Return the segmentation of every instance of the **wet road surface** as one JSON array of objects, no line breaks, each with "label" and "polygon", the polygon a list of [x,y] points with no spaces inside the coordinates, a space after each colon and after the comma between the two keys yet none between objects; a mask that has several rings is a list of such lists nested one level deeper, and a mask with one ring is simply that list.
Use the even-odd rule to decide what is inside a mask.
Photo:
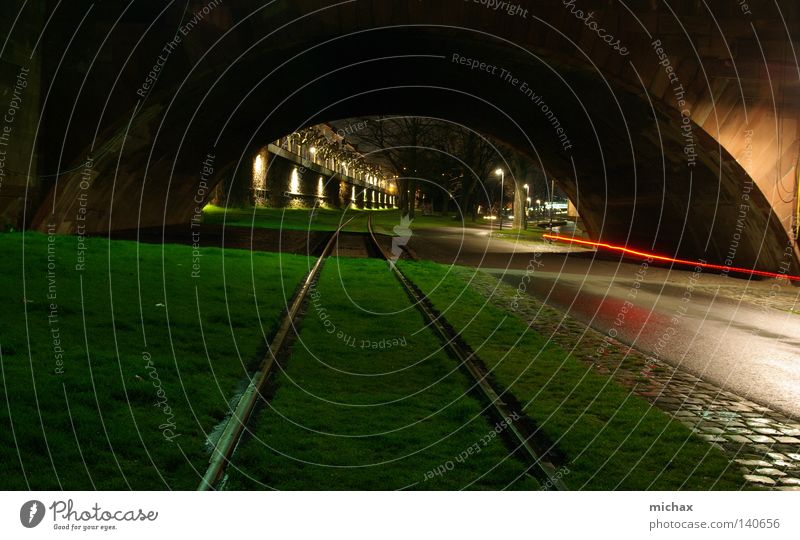
[{"label": "wet road surface", "polygon": [[531,278],[527,288],[528,293],[603,333],[611,333],[619,340],[737,394],[800,419],[800,289],[784,280],[748,280],[680,268],[642,266],[640,261],[591,252],[555,253],[537,253],[531,245],[490,238],[485,231],[449,231],[427,230],[416,232],[409,244],[420,257],[437,261],[479,267],[515,287],[519,286],[526,271]]}]

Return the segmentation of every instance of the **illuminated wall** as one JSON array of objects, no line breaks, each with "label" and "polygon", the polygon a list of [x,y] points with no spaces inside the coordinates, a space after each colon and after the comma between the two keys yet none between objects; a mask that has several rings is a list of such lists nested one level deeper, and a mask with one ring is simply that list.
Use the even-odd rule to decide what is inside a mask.
[{"label": "illuminated wall", "polygon": [[[355,186],[349,182],[347,178],[337,174],[332,180],[310,165],[303,167],[294,161],[279,154],[270,153],[265,146],[252,159],[251,187],[253,205],[260,206],[296,208],[311,208],[315,206],[330,208],[341,208],[349,206],[360,208],[377,208],[386,207],[389,203],[389,198],[384,194],[374,189]],[[379,184],[376,178],[369,178],[375,186]]]},{"label": "illuminated wall", "polygon": [[267,183],[268,153],[265,146],[256,155],[253,160],[252,169],[252,181],[251,185],[253,196],[253,204],[256,206],[267,206]]}]

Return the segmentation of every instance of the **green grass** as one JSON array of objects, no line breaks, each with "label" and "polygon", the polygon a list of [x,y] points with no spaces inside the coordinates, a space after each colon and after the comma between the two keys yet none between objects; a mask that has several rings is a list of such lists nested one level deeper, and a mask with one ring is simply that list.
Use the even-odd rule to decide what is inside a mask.
[{"label": "green grass", "polygon": [[[329,231],[335,230],[345,221],[352,217],[356,218],[343,230],[357,232],[367,232],[367,215],[372,214],[375,231],[380,233],[394,235],[394,228],[402,223],[399,210],[390,209],[384,210],[370,210],[348,209],[344,211],[333,209],[290,209],[261,207],[241,209],[227,209],[209,204],[203,211],[204,224],[225,224],[230,226],[296,230]],[[465,220],[454,219],[452,214],[444,215],[438,214],[426,216],[419,213],[410,224],[410,228],[463,227],[477,227],[486,226],[482,219],[473,224],[469,218]]]},{"label": "green grass", "polygon": [[[23,236],[16,234],[0,234],[0,271],[5,278],[0,294],[0,379],[0,489],[195,489],[208,461],[204,435],[224,418],[228,400],[246,374],[259,361],[266,347],[262,332],[271,335],[284,306],[284,290],[289,297],[307,270],[308,258],[231,250],[201,249],[200,277],[192,278],[193,248],[173,245],[159,246],[91,238],[86,240],[86,264],[83,272],[75,271],[77,237],[54,236],[55,298],[48,298],[48,238],[43,234],[25,233],[23,282]],[[54,355],[54,336],[63,350],[63,374]],[[51,303],[57,304],[57,319],[50,323]]]},{"label": "green grass", "polygon": [[[48,236],[32,233],[20,233],[0,234],[0,270],[6,279],[0,297],[0,474],[1,489],[195,489],[208,461],[204,435],[224,418],[231,396],[261,357],[285,303],[310,264],[305,257],[208,248],[201,250],[199,278],[192,278],[192,247],[86,239],[86,269],[76,271],[77,237],[54,237],[55,298],[48,298]],[[496,438],[460,464],[456,457],[492,432],[477,400],[464,393],[469,384],[428,331],[420,331],[423,322],[383,263],[374,260],[329,259],[288,367],[288,376],[277,377],[274,398],[259,414],[256,435],[239,449],[235,463],[256,480],[234,473],[232,487],[260,487],[259,483],[286,489],[392,489],[414,485],[414,489],[503,488],[536,489],[536,482],[520,475],[522,467]],[[526,410],[566,455],[570,472],[564,479],[571,489],[735,489],[743,484],[725,456],[666,415],[527,329],[525,323],[489,305],[461,279],[467,269],[446,278],[447,267],[428,263],[403,263],[404,268],[491,367],[496,381],[530,404]],[[361,340],[404,339],[405,345],[375,350],[361,349]],[[426,481],[426,473],[450,462],[453,469]],[[55,337],[63,349],[63,374],[53,352]],[[321,318],[315,307],[324,307],[327,319]],[[51,303],[58,318],[50,323]],[[358,307],[381,311],[374,315]]]},{"label": "green grass", "polygon": [[[487,489],[537,489],[538,483],[523,474],[524,465],[511,457],[501,439],[491,438],[484,447],[482,441],[494,428],[481,413],[482,408],[476,398],[465,393],[469,383],[454,361],[439,351],[439,340],[429,331],[423,329],[423,320],[383,261],[365,259],[328,259],[308,307],[299,339],[286,366],[286,372],[275,378],[274,396],[256,418],[254,437],[239,447],[233,461],[238,470],[229,470],[231,489],[266,487],[281,489]],[[365,349],[362,341],[379,342],[384,339],[400,341],[392,348]],[[460,462],[456,458],[476,445],[481,450]],[[428,472],[439,467],[450,469],[440,475]]]},{"label": "green grass", "polygon": [[464,277],[472,271],[460,269],[448,276],[448,267],[430,263],[401,262],[401,267],[430,297],[433,303],[462,334],[465,339],[492,371],[496,382],[527,404],[525,411],[559,447],[567,457],[570,474],[563,479],[571,489],[622,489],[633,490],[656,489],[740,489],[743,479],[729,467],[729,461],[722,453],[691,433],[687,428],[583,363],[529,329],[524,322],[488,304],[482,296],[468,286]]},{"label": "green grass", "polygon": [[542,237],[547,231],[543,229],[536,228],[534,224],[529,224],[529,230],[521,230],[505,229],[501,231],[496,231],[491,233],[491,237],[514,241],[541,243],[545,240]]},{"label": "green grass", "polygon": [[[341,224],[351,218],[356,218],[343,230],[360,232],[366,230],[367,217],[368,211],[356,209],[349,209],[345,212],[338,210],[320,208],[313,211],[309,209],[299,209],[267,208],[263,207],[239,209],[226,209],[218,206],[208,205],[203,209],[203,222],[210,224],[224,224],[230,226],[293,230],[330,231],[336,230]],[[379,214],[384,211],[374,211]]]}]

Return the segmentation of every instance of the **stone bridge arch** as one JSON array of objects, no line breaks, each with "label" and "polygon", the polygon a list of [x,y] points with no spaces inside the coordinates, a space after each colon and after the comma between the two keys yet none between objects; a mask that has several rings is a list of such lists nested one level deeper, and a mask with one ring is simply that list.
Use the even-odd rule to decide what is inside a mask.
[{"label": "stone bridge arch", "polygon": [[[593,237],[684,257],[775,271],[788,259],[797,272],[797,247],[794,241],[800,90],[792,40],[800,19],[797,6],[787,2],[753,4],[746,14],[736,4],[710,12],[704,3],[682,2],[676,7],[648,1],[626,2],[569,1],[519,2],[522,11],[511,13],[460,0],[433,2],[382,1],[332,2],[305,0],[293,2],[192,2],[192,15],[168,7],[154,23],[152,11],[125,12],[107,5],[91,19],[95,32],[79,33],[58,70],[45,62],[43,79],[51,76],[58,100],[75,105],[75,114],[56,111],[52,99],[41,110],[49,128],[39,147],[65,147],[61,160],[44,157],[43,169],[71,171],[39,184],[41,203],[30,225],[39,229],[56,220],[64,232],[75,232],[81,211],[86,232],[187,222],[193,213],[202,163],[213,152],[216,172],[240,161],[252,148],[301,127],[318,122],[374,114],[418,114],[455,120],[506,142],[538,161],[577,205]],[[74,13],[49,31],[68,37],[81,13]],[[178,34],[154,82],[142,93],[148,75]],[[86,50],[97,52],[98,63],[87,68]],[[90,77],[91,85],[80,90],[74,75]],[[48,41],[55,57],[59,38]],[[91,156],[91,167],[80,167]]]}]

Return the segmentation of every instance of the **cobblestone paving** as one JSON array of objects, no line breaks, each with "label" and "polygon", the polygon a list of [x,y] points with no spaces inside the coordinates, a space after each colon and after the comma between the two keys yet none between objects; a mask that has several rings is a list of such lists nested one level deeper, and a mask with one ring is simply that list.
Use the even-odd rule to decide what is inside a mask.
[{"label": "cobblestone paving", "polygon": [[[740,397],[634,349],[572,319],[526,294],[519,295],[514,288],[485,273],[456,268],[456,272],[494,305],[523,319],[533,330],[550,337],[552,341],[594,367],[599,372],[605,374],[681,422],[711,444],[721,448],[736,465],[748,483],[761,488],[788,490],[800,490],[800,423],[780,413]],[[516,309],[511,307],[511,299],[516,299]]]}]

